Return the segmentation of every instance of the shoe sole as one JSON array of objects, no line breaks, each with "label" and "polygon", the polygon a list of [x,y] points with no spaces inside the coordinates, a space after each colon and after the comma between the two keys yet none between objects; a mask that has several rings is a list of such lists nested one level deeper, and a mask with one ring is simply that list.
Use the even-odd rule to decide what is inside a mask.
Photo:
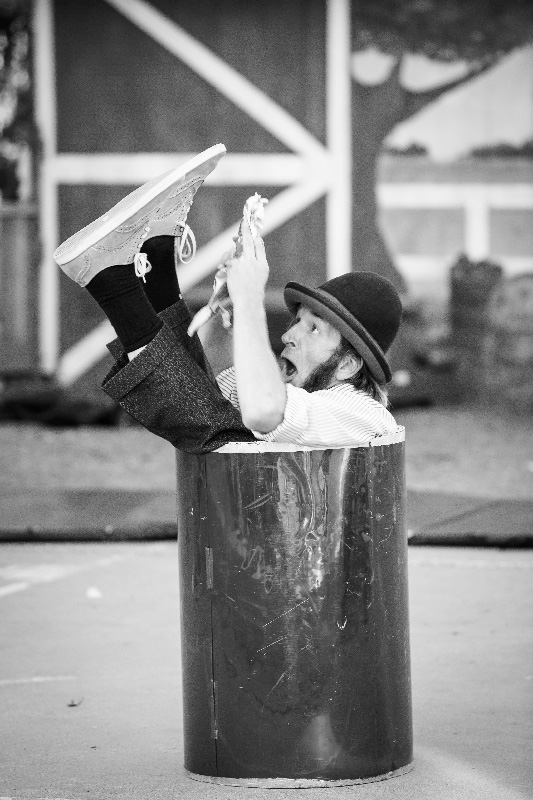
[{"label": "shoe sole", "polygon": [[226,151],[224,144],[217,144],[201,153],[180,166],[157,177],[139,187],[124,198],[103,215],[80,230],[60,245],[53,254],[54,260],[58,266],[63,267],[78,258],[87,250],[96,245],[119,227],[124,226],[129,220],[160,195],[167,191],[174,184],[191,176],[195,171],[199,172],[194,182],[204,180],[216,166]]}]

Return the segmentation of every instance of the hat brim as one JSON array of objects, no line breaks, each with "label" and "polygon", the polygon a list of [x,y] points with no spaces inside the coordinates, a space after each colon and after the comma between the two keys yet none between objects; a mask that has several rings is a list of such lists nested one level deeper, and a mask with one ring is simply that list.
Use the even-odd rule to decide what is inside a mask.
[{"label": "hat brim", "polygon": [[354,316],[349,313],[335,297],[317,288],[310,288],[296,282],[290,281],[284,291],[285,302],[289,309],[294,312],[298,306],[303,304],[323,319],[332,324],[353,347],[364,360],[374,378],[381,384],[390,382],[392,376],[391,371],[383,352],[373,338]]}]

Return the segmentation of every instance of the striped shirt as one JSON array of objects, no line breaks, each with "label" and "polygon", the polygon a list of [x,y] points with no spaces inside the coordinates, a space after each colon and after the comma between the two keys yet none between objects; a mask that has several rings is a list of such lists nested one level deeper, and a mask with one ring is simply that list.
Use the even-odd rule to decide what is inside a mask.
[{"label": "striped shirt", "polygon": [[[393,417],[385,407],[362,391],[356,389],[349,384],[342,383],[328,389],[311,392],[287,384],[287,400],[283,421],[273,430],[267,434],[251,431],[257,439],[273,443],[287,443],[319,448],[352,447],[366,444],[376,436],[396,432],[400,429]],[[223,394],[235,407],[239,408],[234,368],[232,367],[217,375],[217,382]]]}]

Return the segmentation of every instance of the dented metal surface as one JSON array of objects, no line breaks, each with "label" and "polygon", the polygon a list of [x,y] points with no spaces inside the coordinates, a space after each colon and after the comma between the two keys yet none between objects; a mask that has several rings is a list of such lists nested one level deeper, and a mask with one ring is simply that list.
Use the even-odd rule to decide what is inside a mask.
[{"label": "dented metal surface", "polygon": [[379,447],[288,452],[238,453],[178,454],[178,515],[183,604],[185,740],[185,766],[190,772],[227,778],[364,779],[398,771],[412,761],[412,741],[407,596],[407,549],[404,508],[404,465],[403,442]]}]

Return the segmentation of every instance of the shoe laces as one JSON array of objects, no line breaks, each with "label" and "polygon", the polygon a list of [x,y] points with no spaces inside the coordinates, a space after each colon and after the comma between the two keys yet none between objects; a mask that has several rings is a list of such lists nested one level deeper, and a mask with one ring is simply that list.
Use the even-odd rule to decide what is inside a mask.
[{"label": "shoe laces", "polygon": [[151,271],[152,267],[149,261],[146,253],[142,252],[137,252],[134,257],[134,267],[136,276],[142,279],[145,284],[146,282],[145,274]]},{"label": "shoe laces", "polygon": [[176,247],[177,256],[182,263],[185,264],[189,263],[194,257],[196,253],[196,241],[195,236],[191,228],[185,223],[182,234],[177,240],[177,249]]},{"label": "shoe laces", "polygon": [[[183,264],[189,263],[194,257],[196,253],[196,241],[195,236],[191,228],[185,223],[182,235],[175,238],[175,254]],[[140,278],[146,283],[145,275],[152,270],[152,266],[146,253],[142,252],[137,252],[134,257],[134,267],[136,276]]]}]

